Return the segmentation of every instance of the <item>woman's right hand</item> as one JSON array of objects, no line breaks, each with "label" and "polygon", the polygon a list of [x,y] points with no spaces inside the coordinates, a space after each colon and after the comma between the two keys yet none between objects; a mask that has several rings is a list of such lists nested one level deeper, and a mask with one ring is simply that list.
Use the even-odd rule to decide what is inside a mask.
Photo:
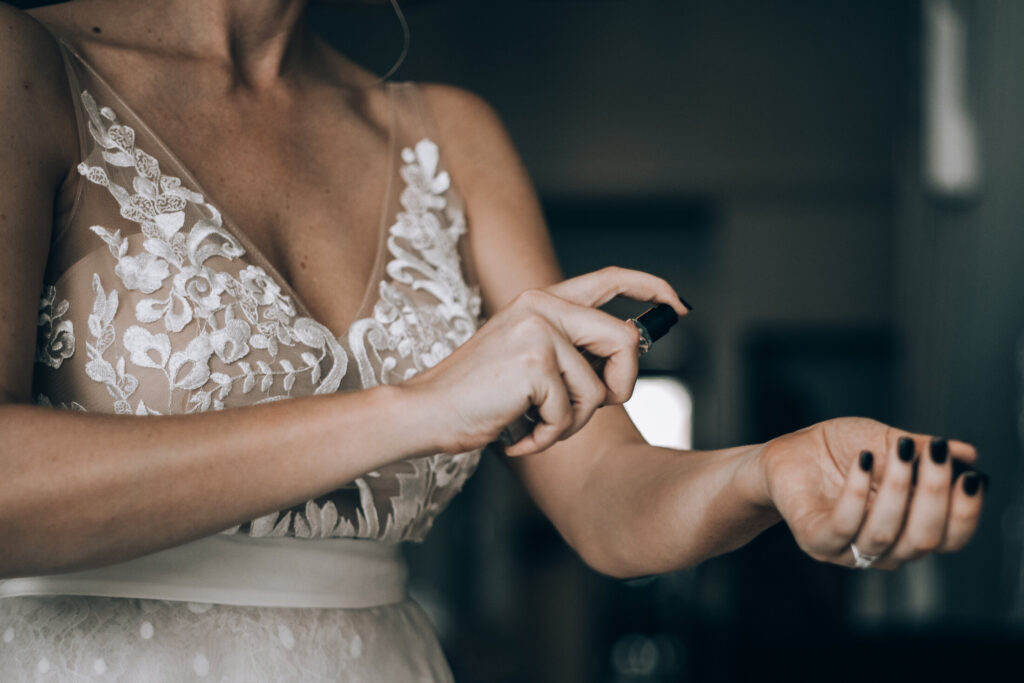
[{"label": "woman's right hand", "polygon": [[[636,382],[639,335],[636,326],[596,309],[616,296],[671,305],[680,316],[689,311],[667,281],[644,272],[609,266],[544,288],[526,290],[493,316],[475,334],[440,363],[408,380],[401,387],[419,393],[438,451],[456,453],[482,447],[496,440],[501,431],[534,405],[542,418],[532,433],[505,449],[506,455],[515,456],[539,452],[582,429],[599,406],[626,402]],[[608,359],[599,378],[580,351]]]}]

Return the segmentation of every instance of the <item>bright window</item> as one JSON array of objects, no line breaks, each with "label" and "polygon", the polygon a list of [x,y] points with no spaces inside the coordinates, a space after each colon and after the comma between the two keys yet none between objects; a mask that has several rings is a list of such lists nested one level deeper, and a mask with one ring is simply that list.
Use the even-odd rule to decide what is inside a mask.
[{"label": "bright window", "polygon": [[692,449],[692,397],[685,384],[673,377],[639,377],[631,398],[623,405],[630,417],[646,440],[652,445],[682,449]]}]

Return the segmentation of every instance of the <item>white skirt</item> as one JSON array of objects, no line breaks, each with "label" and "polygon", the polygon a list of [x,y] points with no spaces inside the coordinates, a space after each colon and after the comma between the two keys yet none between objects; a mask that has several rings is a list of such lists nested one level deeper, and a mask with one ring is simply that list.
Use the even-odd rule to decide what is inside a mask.
[{"label": "white skirt", "polygon": [[[346,681],[374,683],[451,682],[453,678],[429,620],[416,603],[404,596],[405,568],[395,547],[346,539],[315,541],[215,537],[102,570],[0,582],[0,627],[0,681],[120,681],[143,682],[217,681],[229,682]],[[251,550],[260,550],[255,562]]]}]

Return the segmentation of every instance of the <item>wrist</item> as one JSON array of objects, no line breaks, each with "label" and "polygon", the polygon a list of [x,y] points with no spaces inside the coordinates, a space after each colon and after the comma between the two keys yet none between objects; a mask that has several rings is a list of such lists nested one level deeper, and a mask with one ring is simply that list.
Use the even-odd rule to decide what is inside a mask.
[{"label": "wrist", "polygon": [[742,454],[738,465],[736,478],[738,487],[743,497],[753,507],[763,511],[767,515],[774,517],[776,522],[780,517],[773,500],[769,478],[769,462],[776,445],[776,439],[760,444],[749,446]]},{"label": "wrist", "polygon": [[437,402],[419,383],[409,381],[395,385],[380,385],[373,390],[381,392],[381,400],[388,404],[389,422],[398,439],[398,447],[403,459],[434,454],[447,451],[443,438],[444,433],[441,416],[436,413]]}]

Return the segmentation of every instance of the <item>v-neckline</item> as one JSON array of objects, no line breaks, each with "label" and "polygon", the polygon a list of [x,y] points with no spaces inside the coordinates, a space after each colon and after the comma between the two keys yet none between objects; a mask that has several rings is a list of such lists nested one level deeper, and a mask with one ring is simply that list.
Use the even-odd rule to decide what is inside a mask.
[{"label": "v-neckline", "polygon": [[56,40],[88,70],[92,76],[110,95],[116,103],[153,142],[163,153],[165,157],[191,186],[193,190],[203,196],[204,202],[214,207],[220,215],[223,228],[242,245],[250,261],[258,261],[254,265],[262,266],[268,275],[292,300],[298,313],[321,326],[340,341],[346,337],[354,324],[365,317],[364,312],[380,278],[381,262],[384,256],[390,207],[393,191],[398,134],[397,129],[396,99],[393,83],[385,81],[380,84],[387,96],[390,110],[387,147],[388,151],[387,174],[382,206],[378,222],[376,251],[369,278],[364,287],[359,305],[343,329],[334,330],[312,313],[304,300],[268,257],[249,238],[211,196],[196,178],[190,169],[169,146],[73,45],[47,25]]}]

